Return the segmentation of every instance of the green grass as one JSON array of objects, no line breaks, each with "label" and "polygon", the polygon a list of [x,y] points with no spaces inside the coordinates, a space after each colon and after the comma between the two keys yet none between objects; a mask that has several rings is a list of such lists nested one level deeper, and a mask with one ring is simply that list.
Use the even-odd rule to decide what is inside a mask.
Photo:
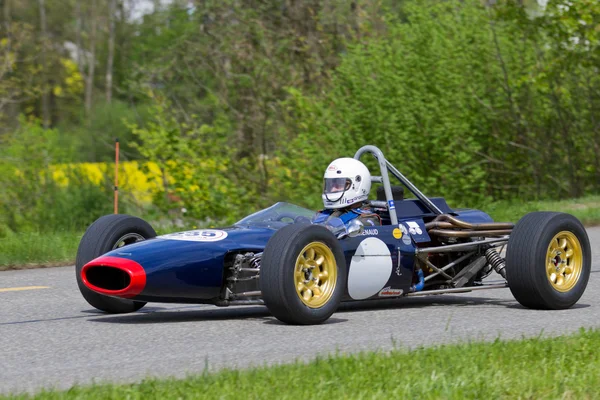
[{"label": "green grass", "polygon": [[[74,231],[60,231],[58,232],[36,232],[8,233],[4,237],[0,236],[0,271],[11,269],[20,269],[68,265],[74,265],[79,242],[84,232]],[[164,223],[156,228],[158,235],[184,229]]]},{"label": "green grass", "polygon": [[215,373],[207,373],[181,380],[169,379],[162,380],[150,379],[137,384],[119,385],[107,384],[72,388],[67,391],[49,391],[36,394],[36,399],[181,399],[185,398],[204,399],[336,399],[340,398],[363,399],[396,399],[407,398],[430,399],[457,399],[472,398],[483,399],[510,398],[533,399],[577,399],[600,398],[600,331],[581,331],[574,335],[550,338],[536,338],[517,341],[497,341],[490,343],[470,343],[429,348],[420,348],[413,351],[395,350],[389,353],[368,353],[321,358],[306,364],[300,363],[243,370],[226,370]]},{"label": "green grass", "polygon": [[600,196],[589,196],[581,198],[558,201],[535,201],[529,202],[507,201],[499,201],[480,208],[492,216],[495,221],[517,222],[522,216],[529,212],[538,211],[558,211],[572,214],[578,218],[586,225],[593,225],[600,224]]},{"label": "green grass", "polygon": [[57,232],[53,233],[28,233],[8,234],[7,236],[0,238],[0,270],[15,268],[25,268],[40,265],[50,266],[55,265],[71,265],[74,261],[79,241],[82,235],[80,232]]}]

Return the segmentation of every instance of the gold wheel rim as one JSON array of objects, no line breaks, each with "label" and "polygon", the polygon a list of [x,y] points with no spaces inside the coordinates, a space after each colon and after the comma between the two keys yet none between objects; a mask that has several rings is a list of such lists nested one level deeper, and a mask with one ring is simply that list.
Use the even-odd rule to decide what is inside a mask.
[{"label": "gold wheel rim", "polygon": [[319,308],[328,302],[331,298],[335,289],[337,278],[337,265],[332,250],[326,245],[320,242],[312,242],[305,246],[297,257],[294,273],[294,278],[297,295],[304,304],[311,308]]},{"label": "gold wheel rim", "polygon": [[548,247],[546,261],[546,271],[548,279],[554,289],[560,292],[568,292],[576,285],[581,275],[583,267],[583,253],[581,245],[578,239],[572,232],[566,231],[561,231],[553,237]]}]

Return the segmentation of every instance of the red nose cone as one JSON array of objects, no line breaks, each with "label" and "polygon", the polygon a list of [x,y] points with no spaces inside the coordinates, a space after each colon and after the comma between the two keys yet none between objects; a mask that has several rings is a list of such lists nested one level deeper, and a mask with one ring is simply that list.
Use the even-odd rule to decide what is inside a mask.
[{"label": "red nose cone", "polygon": [[98,293],[113,296],[124,298],[132,298],[141,293],[146,284],[146,274],[142,266],[133,260],[123,258],[107,256],[101,256],[89,262],[82,268],[81,275],[82,280],[86,287]]}]

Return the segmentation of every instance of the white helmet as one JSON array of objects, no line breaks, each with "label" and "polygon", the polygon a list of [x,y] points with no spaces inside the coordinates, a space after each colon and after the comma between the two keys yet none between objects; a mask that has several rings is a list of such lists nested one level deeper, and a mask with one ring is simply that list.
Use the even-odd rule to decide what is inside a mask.
[{"label": "white helmet", "polygon": [[333,161],[327,168],[324,175],[324,185],[322,197],[325,209],[335,209],[349,206],[353,204],[367,200],[371,186],[371,175],[367,167],[361,162],[353,158],[340,158]]}]

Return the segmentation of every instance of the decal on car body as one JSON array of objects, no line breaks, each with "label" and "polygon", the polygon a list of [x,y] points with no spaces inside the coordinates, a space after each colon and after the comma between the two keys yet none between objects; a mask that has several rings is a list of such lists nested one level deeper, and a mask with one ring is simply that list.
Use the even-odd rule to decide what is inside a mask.
[{"label": "decal on car body", "polygon": [[387,245],[380,239],[373,237],[369,237],[360,242],[351,261],[348,276],[348,292],[351,298],[358,300],[368,298],[378,293],[388,281],[392,273],[393,266],[391,254]]},{"label": "decal on car body", "polygon": [[421,235],[423,232],[419,225],[416,221],[408,221],[407,223],[409,227],[409,232],[414,235]]},{"label": "decal on car body", "polygon": [[410,245],[411,243],[411,237],[409,236],[407,228],[401,223],[399,225],[401,231],[403,235],[402,238],[402,242],[406,245]]},{"label": "decal on car body", "polygon": [[393,289],[389,286],[380,291],[378,295],[380,297],[394,297],[399,296],[403,294],[403,290],[401,289]]},{"label": "decal on car body", "polygon": [[228,236],[227,232],[222,230],[208,229],[198,230],[186,231],[168,234],[160,236],[158,238],[173,240],[191,241],[200,242],[214,242],[219,241],[224,239]]},{"label": "decal on car body", "polygon": [[361,235],[365,236],[368,235],[378,235],[379,233],[380,232],[376,229],[364,229],[364,230]]},{"label": "decal on car body", "polygon": [[408,229],[408,233],[409,233],[412,240],[416,243],[424,243],[432,241],[428,234],[423,220],[416,219],[409,221],[402,221],[407,225]]}]

